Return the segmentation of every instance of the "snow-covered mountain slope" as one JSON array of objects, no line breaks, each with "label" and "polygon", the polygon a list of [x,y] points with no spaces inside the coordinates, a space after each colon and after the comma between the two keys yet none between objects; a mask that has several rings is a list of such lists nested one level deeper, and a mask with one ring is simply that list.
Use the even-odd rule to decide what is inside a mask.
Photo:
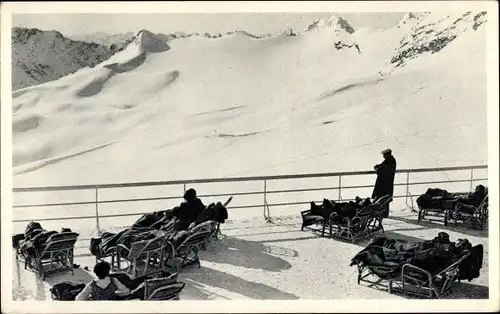
[{"label": "snow-covered mountain slope", "polygon": [[91,42],[75,41],[67,38],[57,31],[44,31],[36,29],[21,28],[17,27],[12,29],[12,88],[14,90],[55,80],[78,70],[84,67],[92,67],[109,58],[115,52],[104,46]]},{"label": "snow-covered mountain slope", "polygon": [[[485,33],[484,25],[474,26],[476,13],[470,13],[471,19],[463,19],[455,24],[468,31],[456,32],[456,38],[436,53],[422,51],[404,64],[397,66],[389,62],[409,34],[417,34],[422,22],[386,30],[340,31],[336,22],[293,36],[283,34],[265,38],[253,38],[239,32],[213,39],[198,36],[166,42],[148,31],[141,31],[127,48],[93,68],[86,68],[53,82],[13,92],[13,156],[15,185],[40,185],[196,178],[242,175],[259,175],[372,169],[373,164],[380,161],[380,150],[392,147],[401,168],[487,163]],[[455,19],[441,20],[441,16],[425,15],[425,25],[430,25],[434,18],[434,32],[427,34],[427,39],[440,36],[442,30],[454,25]],[[355,42],[358,47],[338,49],[338,40],[347,45]],[[407,45],[418,47],[421,41],[411,41]]]}]

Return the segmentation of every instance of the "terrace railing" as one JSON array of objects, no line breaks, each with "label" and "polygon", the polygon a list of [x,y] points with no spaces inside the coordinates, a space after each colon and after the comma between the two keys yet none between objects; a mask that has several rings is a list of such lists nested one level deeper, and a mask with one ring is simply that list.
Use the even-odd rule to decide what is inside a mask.
[{"label": "terrace railing", "polygon": [[[100,234],[100,219],[105,218],[141,215],[145,212],[139,212],[103,215],[99,211],[99,206],[103,204],[148,201],[171,200],[180,199],[180,195],[168,196],[133,198],[100,199],[100,195],[104,190],[137,187],[170,186],[181,186],[185,192],[188,185],[245,182],[251,181],[255,183],[261,182],[262,190],[209,194],[199,195],[199,197],[254,196],[260,196],[262,201],[255,203],[236,206],[228,206],[228,209],[257,208],[262,208],[265,220],[270,221],[270,208],[274,207],[310,204],[310,199],[292,202],[268,202],[268,197],[275,194],[302,193],[320,191],[337,190],[337,200],[349,200],[342,197],[344,191],[373,188],[374,184],[366,185],[343,185],[345,178],[356,176],[376,175],[375,171],[356,171],[351,172],[319,173],[284,175],[244,177],[220,178],[185,180],[125,183],[109,184],[55,186],[14,188],[13,193],[68,191],[88,190],[93,191],[94,197],[86,201],[43,203],[13,204],[13,208],[39,208],[44,207],[86,205],[95,206],[95,215],[62,217],[46,217],[36,220],[41,221],[81,219],[95,218],[97,230]],[[473,166],[411,169],[400,169],[396,171],[398,176],[404,175],[405,182],[395,182],[395,187],[405,187],[405,193],[395,193],[394,198],[404,199],[407,206],[413,210],[413,197],[410,190],[411,186],[426,186],[431,187],[438,184],[455,183],[469,183],[469,190],[473,189],[475,182],[486,181],[488,177],[475,177],[475,170],[487,169],[486,165]],[[309,179],[311,178],[338,178],[338,185],[331,187],[314,187],[287,189],[269,189],[268,183],[272,181],[279,181],[297,179]],[[454,180],[450,179],[441,180],[411,181],[412,175],[419,173],[454,172],[470,172],[470,176],[465,179]],[[33,219],[17,219],[12,222],[29,222]]]}]

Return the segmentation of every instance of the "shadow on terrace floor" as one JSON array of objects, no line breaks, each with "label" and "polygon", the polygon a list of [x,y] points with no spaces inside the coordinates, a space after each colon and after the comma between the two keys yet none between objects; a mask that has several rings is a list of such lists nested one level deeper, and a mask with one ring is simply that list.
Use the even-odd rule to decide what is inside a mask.
[{"label": "shadow on terrace floor", "polygon": [[[15,261],[14,270],[13,286],[12,286],[14,298],[19,300],[32,299],[40,301],[52,299],[51,297],[49,289],[56,284],[66,281],[74,283],[87,283],[94,279],[91,273],[80,268],[74,269],[74,275],[69,271],[60,272],[49,275],[43,280],[34,270],[24,269],[24,262],[20,261]],[[25,282],[25,280],[29,280],[29,282]],[[30,284],[34,281],[34,285]]]},{"label": "shadow on terrace floor", "polygon": [[298,256],[298,252],[292,249],[273,246],[267,246],[258,242],[250,241],[228,236],[223,236],[210,245],[214,247],[200,253],[201,261],[206,260],[212,262],[224,264],[228,264],[241,267],[257,269],[261,269],[266,271],[277,272],[291,268],[291,264],[278,256],[294,257]]},{"label": "shadow on terrace floor", "polygon": [[201,268],[191,267],[181,274],[182,278],[180,280],[186,282],[186,286],[183,292],[186,299],[206,300],[221,299],[229,299],[229,298],[210,291],[204,286],[210,287],[214,287],[242,295],[248,298],[260,300],[295,300],[300,298],[290,293],[285,292],[264,284],[246,280],[236,276],[220,271],[204,266],[203,267],[203,260]]},{"label": "shadow on terrace floor", "polygon": [[449,223],[446,227],[443,223],[434,223],[424,220],[419,223],[416,216],[411,218],[396,216],[390,216],[389,219],[391,219],[411,224],[432,229],[442,229],[451,231],[465,234],[471,236],[480,237],[484,238],[488,237],[488,230],[475,230],[467,228],[459,224],[456,227],[453,223]]},{"label": "shadow on terrace floor", "polygon": [[[489,288],[486,286],[482,286],[470,283],[461,282],[461,283],[456,282],[451,286],[451,290],[438,298],[441,299],[489,299]],[[398,289],[394,289],[392,294],[402,297],[406,299],[427,299],[420,296],[411,295],[403,293]]]}]

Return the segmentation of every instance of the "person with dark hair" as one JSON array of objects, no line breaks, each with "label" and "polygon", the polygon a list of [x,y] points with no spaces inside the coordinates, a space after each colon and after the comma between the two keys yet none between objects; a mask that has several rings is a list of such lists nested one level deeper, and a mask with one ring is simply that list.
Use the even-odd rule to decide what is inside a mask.
[{"label": "person with dark hair", "polygon": [[[374,170],[377,172],[377,177],[372,196],[373,199],[376,200],[381,197],[388,195],[393,195],[394,187],[394,180],[396,169],[396,161],[392,154],[391,149],[386,149],[381,152],[384,158],[383,162],[379,164],[374,166]],[[389,206],[388,204],[385,213],[384,218],[387,218],[389,214]]]},{"label": "person with dark hair", "polygon": [[199,198],[197,198],[196,190],[191,188],[186,191],[184,195],[184,200],[179,207],[174,208],[172,212],[173,216],[177,218],[174,229],[178,231],[187,229],[191,223],[195,222],[200,213],[205,209],[205,206]]},{"label": "person with dark hair", "polygon": [[482,203],[487,194],[487,190],[485,186],[481,185],[477,185],[474,191],[475,192],[470,193],[466,198],[458,198],[458,202],[463,204],[470,205],[477,207]]},{"label": "person with dark hair", "polygon": [[98,278],[88,283],[82,291],[76,296],[75,300],[80,301],[91,300],[95,301],[106,300],[116,300],[117,298],[127,296],[132,292],[123,284],[118,279],[110,277],[110,272],[111,268],[108,262],[103,261],[97,263],[94,267],[93,271]]}]

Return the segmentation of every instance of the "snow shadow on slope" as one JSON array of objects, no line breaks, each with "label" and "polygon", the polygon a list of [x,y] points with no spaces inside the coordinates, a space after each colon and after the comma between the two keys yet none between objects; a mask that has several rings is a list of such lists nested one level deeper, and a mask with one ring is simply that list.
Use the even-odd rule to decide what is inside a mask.
[{"label": "snow shadow on slope", "polygon": [[[203,285],[210,287],[215,287],[243,295],[249,298],[260,300],[295,300],[300,299],[296,295],[282,291],[267,285],[260,283],[249,281],[239,277],[207,267],[203,266],[191,272],[183,272],[183,279],[186,283],[186,287],[183,292],[191,299],[205,300],[225,298],[224,297],[204,289]],[[253,257],[249,256],[246,258],[250,259]]]},{"label": "snow shadow on slope", "polygon": [[106,147],[111,145],[116,142],[112,142],[104,144],[98,146],[62,156],[34,161],[30,163],[26,164],[20,164],[19,161],[20,157],[15,155],[13,157],[13,165],[18,167],[14,169],[13,173],[18,174],[27,173],[50,165],[55,164],[68,159],[86,154]]},{"label": "snow shadow on slope", "polygon": [[359,81],[354,83],[348,84],[328,92],[323,93],[317,100],[322,100],[326,98],[328,98],[340,93],[351,90],[352,89],[362,87],[373,85],[375,85],[383,81],[383,79],[381,78],[371,78],[362,80]]},{"label": "snow shadow on slope", "polygon": [[20,133],[32,130],[36,128],[40,125],[43,120],[43,118],[41,115],[33,113],[22,117],[17,119],[13,119],[12,128],[12,132],[15,133]]},{"label": "snow shadow on slope", "polygon": [[[265,245],[258,242],[249,241],[233,237],[226,236],[217,241],[216,246],[213,250],[209,250],[203,253],[202,259],[215,263],[228,264],[241,267],[257,269],[261,269],[266,271],[277,272],[291,268],[291,264],[283,259],[273,255],[283,255],[283,252],[275,247],[269,248]],[[298,256],[298,252],[293,252],[289,254],[285,252],[286,255]]]},{"label": "snow shadow on slope", "polygon": [[195,116],[199,116],[204,115],[213,114],[225,112],[231,111],[243,108],[244,106],[233,106],[235,107],[226,108],[212,111],[202,112],[195,115]]}]

